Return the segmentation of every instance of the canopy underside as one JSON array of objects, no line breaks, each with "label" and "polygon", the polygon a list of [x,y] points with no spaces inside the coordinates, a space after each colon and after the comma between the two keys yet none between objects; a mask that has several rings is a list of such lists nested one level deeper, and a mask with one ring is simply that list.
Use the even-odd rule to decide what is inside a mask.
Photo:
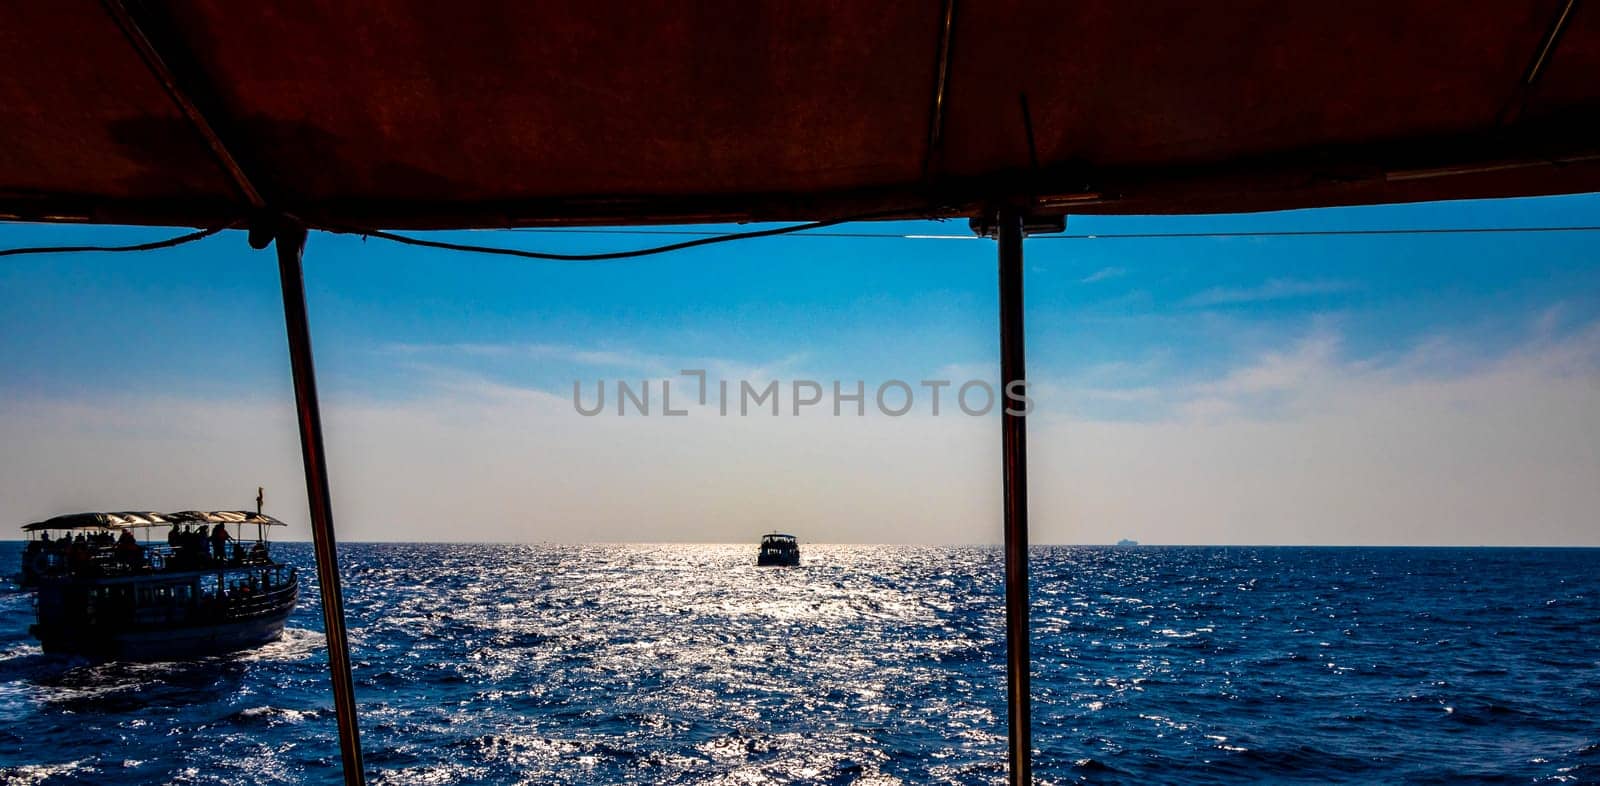
[{"label": "canopy underside", "polygon": [[91,512],[62,515],[23,526],[24,531],[93,529],[98,530],[118,530],[141,527],[204,524],[245,524],[267,526],[286,526],[283,522],[269,516],[249,511],[184,511],[175,513],[131,512]]},{"label": "canopy underside", "polygon": [[1600,4],[1563,0],[1404,0],[1177,2],[994,0],[635,3],[623,10],[594,2],[229,2],[225,0],[60,0],[0,5],[0,45],[9,56],[0,77],[0,219],[203,226],[245,220],[261,212],[287,213],[326,228],[437,228],[973,215],[1002,203],[1026,205],[1039,213],[1194,213],[1600,191]]}]

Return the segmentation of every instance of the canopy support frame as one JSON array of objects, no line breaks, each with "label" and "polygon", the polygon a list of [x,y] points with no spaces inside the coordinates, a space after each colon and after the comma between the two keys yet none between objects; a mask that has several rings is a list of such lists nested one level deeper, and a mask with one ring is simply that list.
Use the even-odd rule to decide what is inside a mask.
[{"label": "canopy support frame", "polygon": [[927,147],[923,160],[922,171],[924,184],[931,184],[935,181],[943,140],[945,106],[947,94],[953,24],[956,0],[943,0],[935,67],[935,78],[929,116]]},{"label": "canopy support frame", "polygon": [[310,514],[338,729],[344,781],[347,786],[364,786],[365,781],[338,562],[333,518],[304,288],[302,260],[307,234],[304,226],[285,220],[274,227],[273,238],[278,261]]},{"label": "canopy support frame", "polygon": [[158,26],[148,15],[148,8],[139,7],[147,13],[144,22],[137,18],[122,0],[102,0],[102,6],[113,19],[152,74],[210,151],[215,161],[251,208],[258,211],[265,209],[267,201],[241,165],[235,151],[226,144],[215,123],[196,99],[198,80],[190,73],[186,79],[178,73],[183,60],[173,60],[170,50],[165,56],[147,29]]},{"label": "canopy support frame", "polygon": [[1019,410],[1011,407],[1013,387],[1020,387],[1025,394],[1025,362],[1023,280],[1024,213],[1014,208],[1002,208],[996,215],[995,232],[998,242],[1002,458],[1005,610],[1006,616],[1008,757],[1010,786],[1031,785],[1031,698],[1026,435],[1026,401]]}]

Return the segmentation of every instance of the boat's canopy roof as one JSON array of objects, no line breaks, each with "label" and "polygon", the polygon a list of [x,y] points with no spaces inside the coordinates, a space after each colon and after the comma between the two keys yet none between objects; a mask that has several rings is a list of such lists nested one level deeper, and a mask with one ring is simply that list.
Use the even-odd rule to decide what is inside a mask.
[{"label": "boat's canopy roof", "polygon": [[1001,201],[1023,200],[1039,213],[1201,213],[1600,191],[1600,3],[1571,0],[1236,0],[1232,2],[837,0],[627,4],[493,0],[472,3],[398,2],[239,3],[235,0],[59,0],[1,4],[0,219],[208,226],[277,211],[326,228],[444,228],[975,215]]},{"label": "boat's canopy roof", "polygon": [[762,541],[793,541],[797,540],[795,536],[787,534],[777,533],[772,533],[764,536]]},{"label": "boat's canopy roof", "polygon": [[62,515],[23,526],[23,531],[66,530],[105,530],[114,531],[142,527],[202,524],[242,524],[266,526],[285,526],[284,522],[269,516],[249,511],[185,511],[173,513],[139,512],[126,511],[122,512],[88,512]]}]

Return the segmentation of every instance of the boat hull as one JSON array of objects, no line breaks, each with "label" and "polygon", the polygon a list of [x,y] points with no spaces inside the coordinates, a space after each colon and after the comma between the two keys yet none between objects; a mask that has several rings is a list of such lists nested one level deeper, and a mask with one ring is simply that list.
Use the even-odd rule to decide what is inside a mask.
[{"label": "boat hull", "polygon": [[278,640],[293,609],[292,605],[269,615],[215,624],[147,630],[92,631],[76,632],[48,629],[35,624],[32,631],[46,653],[80,655],[98,659],[132,661],[178,660],[215,655],[253,648]]},{"label": "boat hull", "polygon": [[[84,599],[109,588],[107,582],[47,582],[40,592],[39,621],[29,629],[47,653],[71,654],[106,660],[145,661],[180,660],[228,653],[256,647],[279,639],[297,603],[299,591],[294,571],[289,569],[286,582],[260,595],[228,598],[220,608],[215,598],[205,598],[203,603],[117,607],[113,602],[99,609]],[[136,591],[141,595],[153,594],[159,590],[198,586],[199,578],[192,574],[154,575],[107,581],[116,582],[125,599]]]},{"label": "boat hull", "polygon": [[798,552],[783,554],[775,554],[763,553],[758,555],[758,566],[798,566],[800,561]]}]

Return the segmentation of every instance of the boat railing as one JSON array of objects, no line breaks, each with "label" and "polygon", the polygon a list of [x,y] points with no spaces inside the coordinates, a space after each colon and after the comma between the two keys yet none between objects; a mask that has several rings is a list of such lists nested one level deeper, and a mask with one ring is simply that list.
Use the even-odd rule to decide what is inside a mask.
[{"label": "boat railing", "polygon": [[66,585],[61,591],[42,596],[58,607],[58,616],[70,625],[119,628],[153,624],[186,624],[240,620],[292,607],[298,595],[298,574],[295,568],[283,565],[272,565],[232,578],[202,574],[165,582],[159,580],[161,574],[145,574],[156,580],[149,583],[93,583],[85,585]]},{"label": "boat railing", "polygon": [[264,589],[243,589],[230,592],[224,597],[221,616],[226,619],[245,619],[258,616],[294,603],[297,597],[297,573],[291,569],[288,581],[280,585]]},{"label": "boat railing", "polygon": [[220,560],[209,550],[196,548],[152,546],[146,547],[144,552],[147,565],[154,571],[203,569],[221,567],[243,567],[273,564],[265,542],[259,542],[250,549],[229,550]]},{"label": "boat railing", "polygon": [[134,550],[114,545],[75,545],[62,549],[43,549],[31,551],[23,559],[31,561],[32,572],[39,576],[73,576],[118,577],[144,574],[235,567],[267,566],[274,564],[265,542],[258,542],[248,549],[231,550],[223,559],[218,559],[207,549],[150,545]]}]

